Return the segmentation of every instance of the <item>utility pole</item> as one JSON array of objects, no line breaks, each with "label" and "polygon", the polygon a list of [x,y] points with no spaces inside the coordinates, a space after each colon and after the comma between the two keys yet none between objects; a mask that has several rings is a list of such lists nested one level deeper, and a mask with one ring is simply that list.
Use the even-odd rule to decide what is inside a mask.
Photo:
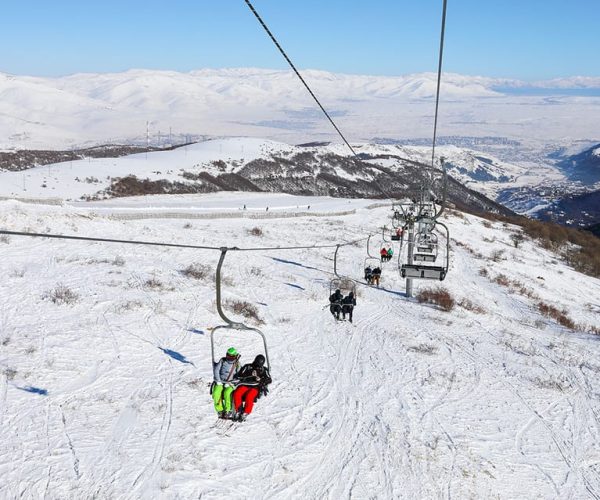
[{"label": "utility pole", "polygon": [[[408,266],[413,264],[414,240],[414,221],[412,215],[409,222],[408,231],[408,238],[407,261]],[[406,278],[406,296],[410,299],[413,295],[413,278]]]}]

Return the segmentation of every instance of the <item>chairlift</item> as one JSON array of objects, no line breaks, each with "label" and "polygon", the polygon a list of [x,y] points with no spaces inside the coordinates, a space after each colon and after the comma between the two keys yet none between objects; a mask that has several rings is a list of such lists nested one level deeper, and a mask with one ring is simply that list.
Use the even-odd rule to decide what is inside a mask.
[{"label": "chairlift", "polygon": [[220,358],[215,355],[215,334],[218,332],[225,334],[229,331],[233,330],[250,333],[258,335],[262,338],[263,347],[265,359],[265,366],[271,373],[271,368],[268,351],[267,341],[263,332],[257,328],[247,326],[243,323],[234,321],[228,318],[225,314],[222,307],[221,288],[221,270],[228,249],[224,246],[221,250],[221,254],[217,268],[216,275],[216,301],[217,311],[220,317],[226,324],[214,327],[210,332],[210,336],[212,363],[214,369]]},{"label": "chairlift", "polygon": [[443,281],[447,275],[449,264],[449,230],[445,224],[436,221],[436,225],[443,227],[446,232],[445,236],[446,240],[446,248],[444,265],[433,266],[428,264],[437,260],[439,244],[436,233],[417,233],[417,240],[416,245],[417,251],[413,256],[414,263],[405,263],[400,266],[400,273],[402,278],[417,279],[429,279]]},{"label": "chairlift", "polygon": [[368,257],[364,259],[364,263],[363,267],[364,271],[364,278],[368,285],[372,285],[373,273],[369,276],[366,271],[369,266],[373,270],[379,268],[381,271],[380,259],[372,257]]}]

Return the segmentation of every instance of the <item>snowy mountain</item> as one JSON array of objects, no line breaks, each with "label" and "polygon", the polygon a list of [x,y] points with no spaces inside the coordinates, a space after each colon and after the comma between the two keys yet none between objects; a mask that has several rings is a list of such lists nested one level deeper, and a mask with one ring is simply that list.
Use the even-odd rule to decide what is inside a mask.
[{"label": "snowy mountain", "polygon": [[[116,158],[93,157],[37,167],[21,171],[0,172],[0,196],[45,198],[50,197],[73,201],[82,199],[89,200],[149,194],[179,194],[223,191],[239,191],[285,193],[300,195],[326,195],[339,197],[380,198],[386,199],[419,196],[421,186],[429,172],[427,165],[418,161],[426,161],[426,148],[410,149],[391,146],[356,145],[357,157],[340,145],[309,146],[293,146],[277,142],[246,138],[209,141],[168,150],[143,153]],[[450,202],[465,209],[509,214],[510,211],[479,193],[450,178],[448,196]],[[442,172],[435,172],[438,191]],[[453,149],[448,149],[457,158],[462,157]]]},{"label": "snowy mountain", "polygon": [[[30,77],[0,74],[0,148],[39,149],[64,149],[109,143],[146,144],[147,121],[152,145],[179,143],[202,137],[243,136],[265,137],[292,143],[338,139],[291,71],[240,68],[216,70],[205,69],[186,73],[167,71],[134,70],[113,74],[79,74],[57,78]],[[598,98],[594,96],[514,96],[496,90],[520,88],[526,83],[512,80],[450,74],[444,74],[442,82],[442,104],[440,110],[440,131],[446,135],[516,137],[528,141],[548,141],[597,137],[597,122],[594,108]],[[375,137],[400,138],[431,137],[436,74],[427,73],[393,77],[337,74],[306,69],[302,74],[352,141],[366,142]],[[593,86],[594,80],[572,79],[569,84],[578,88]],[[547,85],[568,85],[567,80]]]},{"label": "snowy mountain", "polygon": [[[267,337],[273,384],[244,424],[218,423],[208,391],[212,378],[210,330],[223,322],[216,315],[213,276],[219,252],[2,236],[0,300],[0,498],[443,498],[594,498],[600,496],[600,424],[600,360],[597,337],[581,331],[600,328],[600,281],[575,272],[552,253],[527,240],[515,249],[510,237],[518,228],[455,212],[445,218],[452,236],[450,271],[443,285],[458,304],[449,312],[405,297],[395,263],[385,264],[381,290],[359,284],[354,323],[336,323],[326,309],[334,248],[228,253],[224,270],[228,314],[261,328]],[[208,245],[245,247],[332,244],[361,237],[390,220],[389,207],[370,207],[364,200],[305,198],[259,193],[210,194],[96,201],[95,213],[78,206],[30,205],[13,201],[0,201],[0,227],[7,229]],[[215,332],[217,357],[233,344],[247,363],[262,349],[258,336]],[[338,272],[360,280],[367,250],[364,242],[339,249]],[[239,317],[230,309],[235,301],[248,304],[259,321]],[[578,325],[571,330],[547,316],[552,307]],[[141,211],[146,220],[122,220],[116,213]],[[151,219],[156,210],[178,211],[181,217]],[[204,207],[205,216],[191,219],[185,212],[196,206]],[[439,284],[416,281],[416,292]],[[246,158],[259,155],[259,150],[243,151]],[[194,263],[197,274],[185,272]]]}]

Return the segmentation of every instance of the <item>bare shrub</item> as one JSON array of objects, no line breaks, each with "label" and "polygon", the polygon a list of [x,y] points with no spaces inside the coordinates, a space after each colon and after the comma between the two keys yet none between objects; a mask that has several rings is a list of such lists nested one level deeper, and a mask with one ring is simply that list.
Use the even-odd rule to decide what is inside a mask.
[{"label": "bare shrub", "polygon": [[122,267],[125,265],[125,260],[120,256],[115,256],[111,264],[115,266]]},{"label": "bare shrub", "polygon": [[79,298],[79,296],[69,288],[66,285],[58,284],[55,288],[49,291],[45,292],[42,298],[51,300],[54,304],[60,305],[64,304],[71,305],[77,302]]},{"label": "bare shrub", "polygon": [[161,290],[165,288],[163,283],[161,281],[154,277],[147,279],[143,284],[144,288],[147,288],[155,290]]},{"label": "bare shrub", "polygon": [[495,238],[491,238],[483,237],[483,241],[487,243],[491,243],[495,242]]},{"label": "bare shrub", "polygon": [[0,235],[0,243],[10,244],[10,237],[7,235]]},{"label": "bare shrub", "polygon": [[138,300],[130,300],[118,305],[116,305],[114,309],[115,313],[123,313],[123,312],[135,310],[140,308],[143,307],[143,303]]},{"label": "bare shrub", "polygon": [[483,267],[479,269],[479,275],[484,277],[488,277],[489,275],[488,269]]},{"label": "bare shrub", "polygon": [[474,303],[469,299],[465,298],[462,298],[458,304],[461,307],[469,311],[473,312],[477,314],[483,314],[486,312],[485,309],[478,305]]},{"label": "bare shrub", "polygon": [[259,317],[258,310],[254,305],[246,301],[238,300],[233,300],[229,299],[231,300],[226,300],[224,304],[227,309],[238,315],[240,315],[247,319],[253,320],[260,324],[264,321]]},{"label": "bare shrub", "polygon": [[262,237],[264,234],[261,228],[257,227],[255,227],[247,231],[247,234],[258,237]]},{"label": "bare shrub", "polygon": [[498,262],[506,259],[503,259],[504,251],[505,250],[494,250],[490,256],[490,259],[495,262]]},{"label": "bare shrub", "polygon": [[11,341],[11,337],[9,336],[5,336],[0,343],[3,346],[8,346]]},{"label": "bare shrub", "polygon": [[193,227],[191,223],[187,222],[189,223],[185,223],[183,227],[185,229],[191,229]]},{"label": "bare shrub", "polygon": [[524,237],[523,233],[519,232],[515,233],[511,233],[510,238],[515,248],[519,248],[520,244],[524,241],[525,237]]},{"label": "bare shrub", "polygon": [[503,274],[498,274],[492,281],[502,286],[508,287],[510,285],[511,281],[507,276]]},{"label": "bare shrub", "polygon": [[210,266],[196,263],[192,263],[186,268],[181,271],[184,276],[195,279],[202,280],[209,278],[211,275],[211,270]]},{"label": "bare shrub", "polygon": [[424,289],[419,292],[416,297],[419,303],[426,303],[435,304],[445,311],[451,311],[455,305],[455,301],[447,289],[442,287],[435,289]]},{"label": "bare shrub", "polygon": [[251,275],[258,277],[263,277],[264,275],[263,271],[258,267],[254,266],[252,267],[251,267],[249,271]]},{"label": "bare shrub", "polygon": [[484,227],[488,228],[492,228],[492,223],[490,221],[486,220],[485,219],[482,223]]},{"label": "bare shrub", "polygon": [[10,273],[10,277],[17,277],[19,278],[24,276],[25,272],[25,270],[23,269],[15,269]]},{"label": "bare shrub", "polygon": [[3,370],[4,375],[5,375],[7,380],[10,381],[14,380],[18,372],[15,369],[8,367]]},{"label": "bare shrub", "polygon": [[411,346],[407,348],[408,351],[415,352],[428,355],[432,355],[436,353],[438,349],[434,346],[426,344],[420,344],[416,346]]},{"label": "bare shrub", "polygon": [[537,303],[537,307],[541,314],[545,316],[554,319],[558,323],[563,326],[570,329],[574,330],[576,326],[574,322],[568,315],[566,310],[560,310],[554,306],[541,301]]}]

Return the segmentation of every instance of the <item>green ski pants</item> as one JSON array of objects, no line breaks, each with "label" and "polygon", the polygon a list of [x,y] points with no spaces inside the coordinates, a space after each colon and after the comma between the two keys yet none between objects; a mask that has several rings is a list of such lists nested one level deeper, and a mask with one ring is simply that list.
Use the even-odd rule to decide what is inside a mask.
[{"label": "green ski pants", "polygon": [[213,390],[212,397],[213,395],[214,406],[216,411],[219,412],[225,411],[229,413],[232,409],[232,395],[234,388],[230,385],[216,384]]}]

